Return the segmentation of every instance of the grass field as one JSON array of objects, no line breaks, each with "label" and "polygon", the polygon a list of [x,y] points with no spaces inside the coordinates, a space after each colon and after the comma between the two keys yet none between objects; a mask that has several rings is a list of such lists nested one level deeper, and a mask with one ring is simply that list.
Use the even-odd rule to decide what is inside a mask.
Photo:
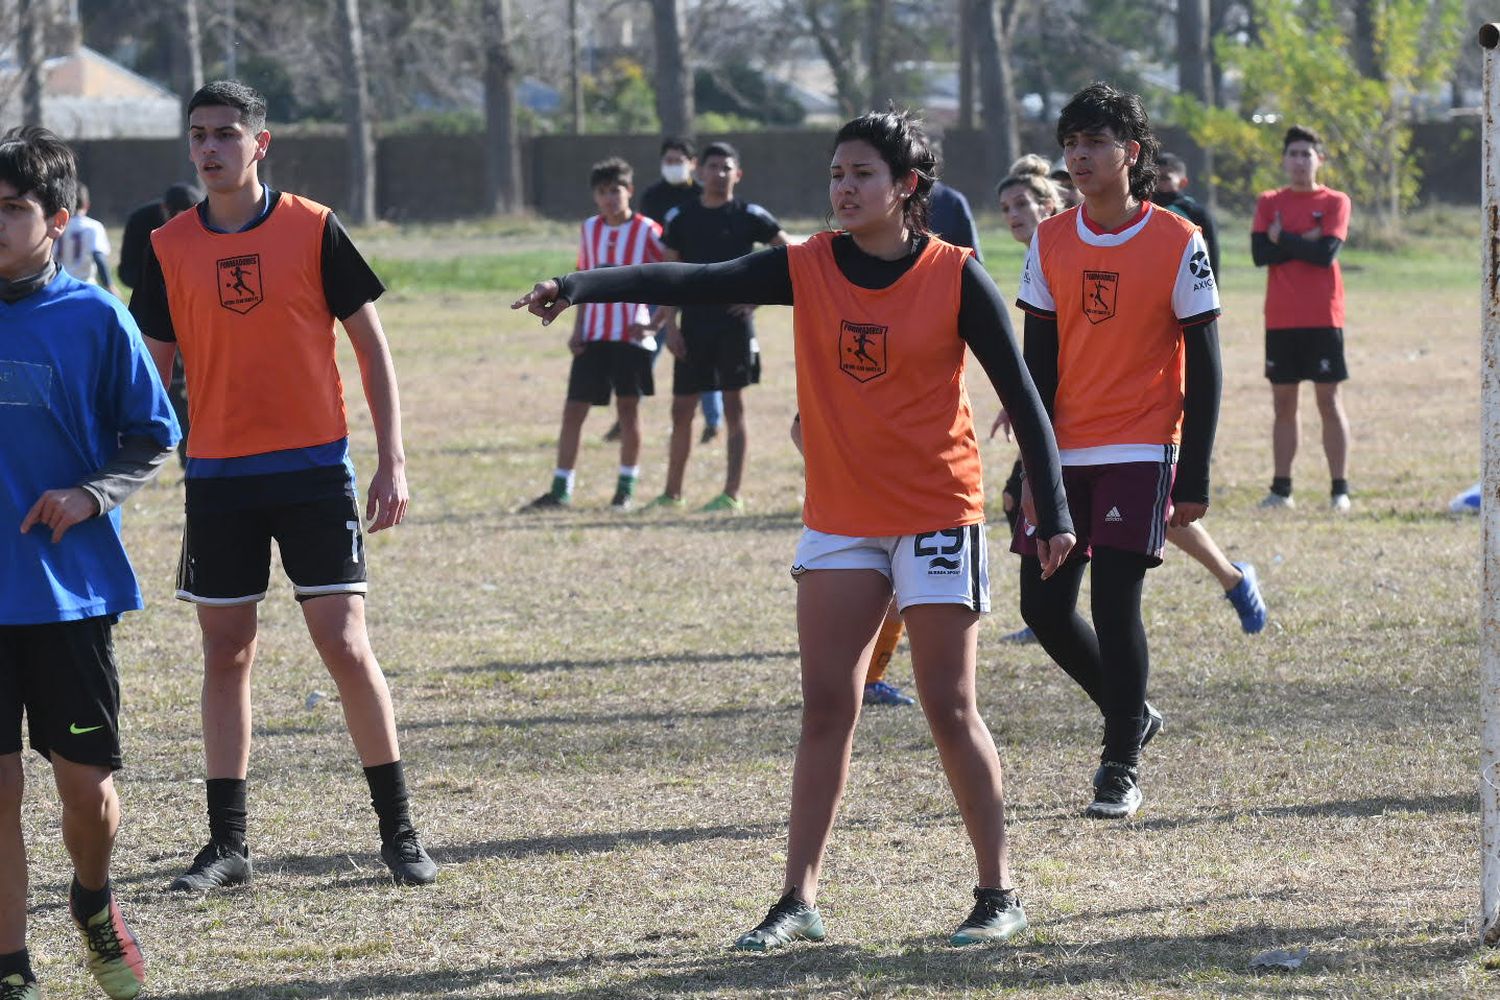
[{"label": "grass field", "polygon": [[[725,948],[777,895],[799,704],[790,555],[799,526],[800,464],[784,433],[793,410],[789,311],[761,312],[765,383],[750,393],[751,471],[743,516],[610,514],[615,450],[599,442],[604,414],[588,425],[574,511],[540,518],[511,513],[548,484],[567,361],[563,333],[526,322],[505,308],[518,291],[571,262],[569,227],[377,230],[357,235],[393,285],[381,306],[401,375],[413,504],[407,525],[371,539],[373,639],[393,685],[418,822],[444,874],[430,890],[396,890],[382,874],[366,792],[335,701],[304,708],[309,691],[330,689],[283,580],[263,605],[251,795],[254,886],[202,899],[161,891],[203,840],[196,625],[169,590],[180,530],[180,481],[175,469],[130,502],[126,532],[149,603],[117,630],[125,693],[119,888],[147,950],[155,998],[658,997],[1479,997],[1500,995],[1500,974],[1473,945],[1477,890],[1478,524],[1442,512],[1478,470],[1477,217],[1466,235],[1415,238],[1398,253],[1347,252],[1355,513],[1337,520],[1320,505],[1327,486],[1311,398],[1306,398],[1297,512],[1271,517],[1253,510],[1269,479],[1269,394],[1261,377],[1260,275],[1249,263],[1243,228],[1225,232],[1225,392],[1209,527],[1227,551],[1260,567],[1273,624],[1246,638],[1208,575],[1175,552],[1147,584],[1154,696],[1168,726],[1146,755],[1144,811],[1124,826],[1082,821],[1100,731],[1095,711],[1040,651],[994,641],[1017,626],[1013,559],[992,531],[994,613],[982,626],[981,700],[1006,764],[1014,868],[1035,930],[1015,946],[955,953],[942,942],[969,906],[973,861],[919,710],[871,709],[862,720],[848,795],[823,874],[828,943],[757,958]],[[68,872],[46,767],[28,757],[33,951],[48,997],[94,997],[61,905]],[[647,405],[646,494],[659,490],[665,461],[666,399]],[[723,447],[695,450],[687,498],[700,504],[719,490]],[[1255,974],[1249,960],[1264,949],[1303,946],[1311,953],[1298,972]],[[992,269],[1013,293],[1020,249],[991,229]],[[370,424],[356,393],[351,407],[361,474],[372,470]],[[986,424],[997,406],[981,375],[970,387]],[[1010,448],[989,444],[992,473],[1010,463]],[[904,652],[892,679],[911,680]]]}]

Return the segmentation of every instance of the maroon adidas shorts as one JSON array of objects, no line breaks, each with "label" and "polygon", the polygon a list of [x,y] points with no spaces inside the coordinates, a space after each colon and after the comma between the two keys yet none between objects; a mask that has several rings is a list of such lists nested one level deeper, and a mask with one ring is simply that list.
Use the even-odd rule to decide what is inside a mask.
[{"label": "maroon adidas shorts", "polygon": [[[1170,496],[1175,474],[1175,462],[1136,462],[1130,463],[1062,467],[1062,473],[1070,512],[1078,539],[1073,555],[1091,556],[1094,547],[1104,547],[1147,555],[1159,564],[1165,545],[1167,523],[1172,511]],[[1018,520],[1010,551],[1025,556],[1036,556],[1035,527],[1023,516]]]}]

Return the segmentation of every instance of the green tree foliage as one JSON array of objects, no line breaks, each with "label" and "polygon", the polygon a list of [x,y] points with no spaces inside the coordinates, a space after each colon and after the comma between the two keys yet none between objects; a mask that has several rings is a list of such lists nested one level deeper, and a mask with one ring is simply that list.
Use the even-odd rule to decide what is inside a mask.
[{"label": "green tree foliage", "polygon": [[1263,0],[1255,6],[1255,32],[1246,40],[1219,39],[1218,54],[1224,64],[1240,73],[1241,93],[1238,107],[1208,108],[1189,98],[1178,98],[1175,114],[1199,142],[1215,150],[1215,181],[1222,195],[1245,204],[1260,190],[1280,185],[1281,136],[1289,123],[1308,125],[1323,136],[1329,157],[1325,178],[1391,222],[1414,198],[1419,177],[1410,148],[1411,98],[1446,79],[1458,52],[1463,0],[1360,0],[1369,19],[1374,59],[1369,72],[1361,73],[1348,29],[1349,13],[1329,0]]},{"label": "green tree foliage", "polygon": [[655,107],[655,93],[649,72],[638,61],[622,57],[612,61],[597,73],[585,77],[583,83],[588,131],[603,133],[653,133],[660,130]]}]

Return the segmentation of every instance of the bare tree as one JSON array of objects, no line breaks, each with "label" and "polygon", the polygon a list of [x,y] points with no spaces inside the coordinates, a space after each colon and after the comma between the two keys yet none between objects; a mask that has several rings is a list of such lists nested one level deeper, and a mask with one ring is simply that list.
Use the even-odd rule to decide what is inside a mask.
[{"label": "bare tree", "polygon": [[965,130],[973,130],[975,119],[974,111],[975,99],[974,76],[974,47],[972,27],[974,0],[957,0],[958,18],[956,44],[959,60],[958,128]]},{"label": "bare tree", "polygon": [[182,75],[180,79],[179,91],[186,100],[204,84],[201,30],[197,0],[180,0],[181,9],[179,22]]},{"label": "bare tree", "polygon": [[42,125],[42,65],[45,57],[44,46],[44,32],[45,0],[20,0],[19,5],[20,32],[18,50],[22,80],[22,122],[28,125]]},{"label": "bare tree", "polygon": [[580,27],[578,17],[578,0],[568,0],[568,26],[572,133],[581,134],[584,129],[584,108],[582,84]]},{"label": "bare tree", "polygon": [[[1212,105],[1212,90],[1209,25],[1209,0],[1177,0],[1177,49],[1180,93],[1193,97],[1206,106]],[[1194,143],[1181,151],[1190,176],[1198,180],[1205,203],[1212,209],[1216,201],[1212,175],[1212,150]]]},{"label": "bare tree", "polygon": [[346,123],[349,145],[350,217],[356,224],[368,224],[375,219],[375,183],[376,177],[375,148],[365,59],[363,35],[360,22],[359,0],[339,0],[337,7],[343,43],[341,53],[343,61]]},{"label": "bare tree", "polygon": [[843,114],[851,118],[861,111],[865,96],[864,89],[860,84],[860,74],[855,51],[844,25],[838,22],[842,20],[841,11],[828,12],[818,0],[801,0],[794,6],[810,28],[815,44],[833,76],[837,101]]},{"label": "bare tree", "polygon": [[1014,25],[1024,5],[1024,0],[976,0],[972,23],[979,67],[982,119],[984,134],[985,168],[992,178],[1000,177],[1017,156],[1019,147],[1018,125],[1011,57],[1011,38]]},{"label": "bare tree", "polygon": [[685,57],[682,9],[678,0],[652,0],[656,65],[656,111],[664,134],[683,136],[692,134],[694,117],[694,99],[691,74]]},{"label": "bare tree", "polygon": [[867,0],[865,26],[865,58],[868,69],[868,99],[865,106],[872,109],[881,109],[897,95],[891,93],[887,29],[889,7],[888,0]]},{"label": "bare tree", "polygon": [[482,10],[484,34],[484,92],[486,131],[487,203],[495,213],[516,213],[522,208],[520,159],[516,122],[516,66],[511,47],[510,18],[510,0],[484,0]]}]

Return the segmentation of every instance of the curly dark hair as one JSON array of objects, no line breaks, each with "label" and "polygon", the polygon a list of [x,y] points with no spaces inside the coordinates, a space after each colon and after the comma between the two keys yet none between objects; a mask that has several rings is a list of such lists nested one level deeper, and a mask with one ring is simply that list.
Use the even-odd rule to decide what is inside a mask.
[{"label": "curly dark hair", "polygon": [[1095,82],[1076,93],[1060,114],[1055,134],[1060,147],[1068,136],[1079,133],[1110,131],[1118,140],[1139,142],[1141,150],[1129,171],[1129,192],[1140,201],[1149,200],[1155,190],[1160,145],[1152,130],[1149,118],[1138,95],[1119,90],[1103,82]]},{"label": "curly dark hair", "polygon": [[848,122],[840,128],[834,139],[833,147],[848,141],[864,141],[874,148],[889,168],[893,180],[898,180],[912,172],[916,177],[916,187],[903,204],[903,223],[914,233],[929,233],[930,192],[937,177],[937,158],[932,144],[919,119],[909,111],[892,106],[886,112],[868,112]]}]

